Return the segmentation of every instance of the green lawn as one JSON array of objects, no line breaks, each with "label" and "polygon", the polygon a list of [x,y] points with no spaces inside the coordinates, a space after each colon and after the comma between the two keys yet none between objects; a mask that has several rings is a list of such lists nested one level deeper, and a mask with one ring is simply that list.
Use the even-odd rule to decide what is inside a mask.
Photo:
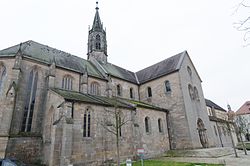
[{"label": "green lawn", "polygon": [[[237,146],[238,149],[242,150],[243,148],[243,146],[240,142]],[[246,145],[246,148],[248,150],[250,150],[250,143],[248,142],[244,144]]]},{"label": "green lawn", "polygon": [[[209,164],[193,163],[185,163],[170,161],[165,161],[149,160],[145,160],[144,162],[144,166],[224,166],[221,164]],[[141,166],[141,164],[139,160],[138,162],[134,163],[133,162],[133,166]],[[127,165],[125,164],[121,165],[123,166]]]}]

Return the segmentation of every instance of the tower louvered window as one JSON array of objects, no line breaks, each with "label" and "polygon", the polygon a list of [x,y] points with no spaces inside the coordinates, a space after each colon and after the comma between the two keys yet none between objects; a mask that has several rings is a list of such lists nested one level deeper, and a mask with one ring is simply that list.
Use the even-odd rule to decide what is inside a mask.
[{"label": "tower louvered window", "polygon": [[99,50],[101,49],[101,39],[99,34],[97,35],[96,36],[96,49]]},{"label": "tower louvered window", "polygon": [[32,121],[35,104],[36,94],[37,89],[38,73],[34,68],[30,73],[28,82],[27,87],[26,103],[24,109],[24,113],[22,125],[21,131],[26,132],[30,132],[31,130]]}]

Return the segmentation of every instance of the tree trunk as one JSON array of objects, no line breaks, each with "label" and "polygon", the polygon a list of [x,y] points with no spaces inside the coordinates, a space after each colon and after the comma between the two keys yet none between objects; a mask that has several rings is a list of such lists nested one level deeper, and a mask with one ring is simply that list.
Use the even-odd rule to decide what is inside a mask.
[{"label": "tree trunk", "polygon": [[243,141],[242,136],[240,131],[240,137],[243,148],[245,155],[247,155],[247,152],[245,144]]},{"label": "tree trunk", "polygon": [[116,143],[117,157],[117,166],[120,166],[120,154],[119,147],[120,149],[119,144],[119,124],[120,126],[119,121],[119,113],[116,112],[116,109],[115,111],[116,124],[115,128],[116,126]]}]

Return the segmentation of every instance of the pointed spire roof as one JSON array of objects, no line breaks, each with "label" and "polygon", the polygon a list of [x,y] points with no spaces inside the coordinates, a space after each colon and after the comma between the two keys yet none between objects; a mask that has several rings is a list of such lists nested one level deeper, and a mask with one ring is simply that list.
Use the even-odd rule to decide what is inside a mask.
[{"label": "pointed spire roof", "polygon": [[102,30],[103,28],[102,23],[100,18],[99,13],[98,0],[96,3],[96,9],[95,7],[96,11],[93,23],[92,30]]}]

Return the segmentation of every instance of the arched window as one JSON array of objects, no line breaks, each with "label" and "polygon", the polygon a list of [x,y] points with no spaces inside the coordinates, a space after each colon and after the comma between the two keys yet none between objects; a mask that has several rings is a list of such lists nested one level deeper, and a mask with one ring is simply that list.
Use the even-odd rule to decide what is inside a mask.
[{"label": "arched window", "polygon": [[194,98],[194,91],[192,85],[189,84],[188,87],[189,94],[191,99],[193,100]]},{"label": "arched window", "polygon": [[148,97],[152,97],[152,91],[151,87],[148,87],[147,89]]},{"label": "arched window", "polygon": [[151,118],[147,117],[145,119],[145,129],[146,133],[149,133],[150,131],[150,119]]},{"label": "arched window", "polygon": [[169,81],[165,81],[165,88],[167,93],[171,92],[171,88],[170,83]]},{"label": "arched window", "polygon": [[98,33],[96,36],[96,41],[99,41],[100,43],[101,39],[99,34]]},{"label": "arched window", "polygon": [[158,128],[160,133],[164,132],[163,131],[163,126],[162,121],[159,117],[158,122]]},{"label": "arched window", "polygon": [[197,100],[199,100],[199,95],[198,91],[196,87],[194,87],[194,98]]},{"label": "arched window", "polygon": [[30,73],[28,82],[27,86],[26,103],[24,109],[24,113],[22,125],[21,131],[26,132],[30,132],[31,130],[32,121],[34,108],[35,104],[36,95],[37,87],[38,77],[38,73],[34,68]]},{"label": "arched window", "polygon": [[130,98],[133,99],[134,97],[134,95],[133,88],[130,88]]},{"label": "arched window", "polygon": [[117,96],[122,96],[122,89],[120,84],[118,84],[117,87]]},{"label": "arched window", "polygon": [[100,95],[100,87],[99,83],[95,82],[92,82],[90,86],[90,94],[95,95]]},{"label": "arched window", "polygon": [[83,137],[90,137],[91,127],[90,129],[91,125],[91,117],[89,109],[87,109],[84,114],[83,125]]},{"label": "arched window", "polygon": [[96,37],[96,49],[99,49],[97,50],[101,49],[101,39],[99,34],[97,34]]},{"label": "arched window", "polygon": [[6,75],[6,67],[4,65],[0,65],[0,94],[1,94],[3,87],[4,82]]},{"label": "arched window", "polygon": [[192,75],[192,71],[190,67],[188,66],[187,65],[187,69],[189,76],[190,74],[190,78]]},{"label": "arched window", "polygon": [[73,78],[71,76],[67,75],[63,77],[62,84],[62,88],[66,90],[72,90],[73,88]]}]

